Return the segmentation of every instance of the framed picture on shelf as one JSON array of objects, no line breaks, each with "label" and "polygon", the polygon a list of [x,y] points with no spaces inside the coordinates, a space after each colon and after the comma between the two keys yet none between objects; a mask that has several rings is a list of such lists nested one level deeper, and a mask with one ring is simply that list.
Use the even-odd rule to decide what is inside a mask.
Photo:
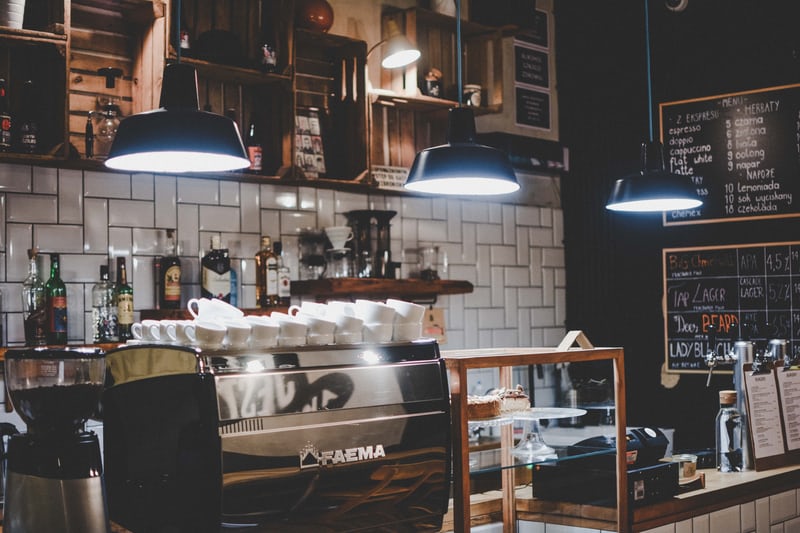
[{"label": "framed picture on shelf", "polygon": [[296,151],[295,162],[307,177],[326,177],[326,170],[324,144],[324,137],[320,119],[320,111],[316,108],[298,108],[296,115],[296,134],[295,139]]}]

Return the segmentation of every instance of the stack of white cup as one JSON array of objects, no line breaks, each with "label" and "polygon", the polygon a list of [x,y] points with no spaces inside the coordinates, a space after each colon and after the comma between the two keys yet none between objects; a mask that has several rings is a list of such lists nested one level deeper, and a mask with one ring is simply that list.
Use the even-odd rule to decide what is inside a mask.
[{"label": "stack of white cup", "polygon": [[332,301],[327,303],[307,302],[291,306],[288,313],[274,312],[268,317],[259,315],[245,316],[243,311],[221,300],[200,298],[189,300],[188,309],[194,320],[145,320],[132,324],[133,338],[128,344],[170,344],[195,346],[205,349],[253,349],[291,346],[399,342],[413,341],[421,337],[425,306],[391,298],[383,302],[360,299],[354,302]]}]

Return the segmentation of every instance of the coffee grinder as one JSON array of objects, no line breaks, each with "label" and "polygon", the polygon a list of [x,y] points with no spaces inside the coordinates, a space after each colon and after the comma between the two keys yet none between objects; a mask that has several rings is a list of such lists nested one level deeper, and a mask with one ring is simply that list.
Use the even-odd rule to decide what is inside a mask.
[{"label": "coffee grinder", "polygon": [[9,439],[7,455],[7,474],[3,530],[7,533],[26,533],[44,531],[71,533],[106,533],[110,531],[105,501],[99,440],[95,433],[84,429],[87,418],[97,416],[105,379],[105,358],[100,350],[28,348],[9,350],[5,355],[5,379],[9,396],[17,412],[27,426],[27,433],[15,434]]},{"label": "coffee grinder", "polygon": [[347,246],[352,249],[357,277],[366,278],[394,278],[396,265],[391,259],[391,253],[390,220],[398,213],[393,210],[353,210],[345,213],[347,223],[353,230],[354,238],[347,242]]}]

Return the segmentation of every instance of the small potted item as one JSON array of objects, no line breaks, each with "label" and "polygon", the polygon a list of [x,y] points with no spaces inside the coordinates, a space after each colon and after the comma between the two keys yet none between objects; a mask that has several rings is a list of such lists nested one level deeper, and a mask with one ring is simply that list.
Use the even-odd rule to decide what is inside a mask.
[{"label": "small potted item", "polygon": [[443,96],[442,81],[442,72],[436,68],[431,68],[425,76],[423,82],[422,91],[424,95],[433,97],[442,98]]}]

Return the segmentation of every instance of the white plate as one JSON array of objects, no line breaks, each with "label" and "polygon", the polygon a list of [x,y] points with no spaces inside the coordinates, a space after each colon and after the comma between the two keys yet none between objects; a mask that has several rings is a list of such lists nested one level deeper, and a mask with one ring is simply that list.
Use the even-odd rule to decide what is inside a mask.
[{"label": "white plate", "polygon": [[551,407],[534,407],[527,410],[510,413],[514,419],[530,420],[567,418],[578,417],[585,415],[587,410],[583,409]]},{"label": "white plate", "polygon": [[513,417],[509,415],[503,415],[501,416],[492,418],[484,419],[469,420],[468,424],[470,428],[481,427],[494,427],[501,426],[509,424],[513,422]]}]

